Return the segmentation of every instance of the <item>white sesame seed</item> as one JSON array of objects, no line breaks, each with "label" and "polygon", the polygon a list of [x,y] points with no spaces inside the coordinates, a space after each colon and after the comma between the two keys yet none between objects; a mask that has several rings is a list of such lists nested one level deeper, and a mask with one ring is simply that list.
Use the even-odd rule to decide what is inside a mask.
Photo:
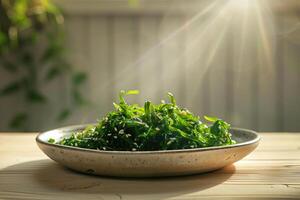
[{"label": "white sesame seed", "polygon": [[132,148],[132,151],[136,151],[136,149],[134,148]]},{"label": "white sesame seed", "polygon": [[117,136],[114,136],[115,139],[117,139]]}]

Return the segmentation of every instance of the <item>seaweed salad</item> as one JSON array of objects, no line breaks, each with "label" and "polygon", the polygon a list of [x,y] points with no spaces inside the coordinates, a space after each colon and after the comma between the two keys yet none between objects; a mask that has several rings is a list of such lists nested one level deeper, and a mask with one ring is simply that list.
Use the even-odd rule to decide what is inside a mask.
[{"label": "seaweed salad", "polygon": [[208,123],[203,123],[198,116],[196,116],[186,109],[178,106],[174,97],[171,93],[168,93],[169,102],[162,101],[160,104],[155,104],[149,101],[145,102],[143,107],[136,104],[128,104],[125,100],[125,96],[140,93],[136,90],[125,91],[121,90],[119,96],[119,103],[113,103],[115,109],[104,116],[97,124],[89,126],[85,129],[74,133],[69,137],[65,138],[60,141],[56,142],[51,138],[48,142],[64,145],[90,149],[94,149],[108,151],[144,151],[165,150],[186,149],[228,145],[235,144],[231,137],[230,130],[230,124],[218,118],[203,116]]}]

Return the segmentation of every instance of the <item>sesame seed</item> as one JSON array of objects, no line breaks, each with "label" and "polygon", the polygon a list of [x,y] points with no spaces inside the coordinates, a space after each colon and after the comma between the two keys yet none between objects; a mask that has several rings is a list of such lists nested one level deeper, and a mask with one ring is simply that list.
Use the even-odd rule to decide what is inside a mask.
[{"label": "sesame seed", "polygon": [[117,139],[117,136],[114,136],[115,139]]}]

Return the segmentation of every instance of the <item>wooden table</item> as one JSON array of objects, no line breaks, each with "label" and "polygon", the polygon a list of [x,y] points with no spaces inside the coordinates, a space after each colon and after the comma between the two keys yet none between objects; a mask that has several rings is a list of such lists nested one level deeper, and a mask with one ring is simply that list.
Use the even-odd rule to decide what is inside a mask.
[{"label": "wooden table", "polygon": [[35,133],[0,133],[0,199],[69,199],[73,200],[78,199],[163,199],[183,199],[187,200],[198,199],[300,199],[300,133],[263,133],[261,142],[257,150],[243,160],[225,168],[214,172],[199,175],[169,178],[143,179],[122,179],[91,176],[79,174],[64,168],[49,159],[40,151],[35,143]]}]

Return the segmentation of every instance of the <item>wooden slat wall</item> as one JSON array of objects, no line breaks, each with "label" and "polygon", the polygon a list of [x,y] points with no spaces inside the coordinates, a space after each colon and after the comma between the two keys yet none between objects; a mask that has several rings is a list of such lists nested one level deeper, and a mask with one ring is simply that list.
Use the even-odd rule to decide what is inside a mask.
[{"label": "wooden slat wall", "polygon": [[[220,48],[208,64],[208,57],[211,55],[205,54],[206,48],[210,48],[211,44],[217,42],[213,40],[200,41],[198,45],[203,45],[202,49],[198,48],[200,57],[195,60],[195,52],[191,55],[185,55],[185,46],[192,45],[197,34],[208,34],[212,31],[216,31],[221,29],[222,24],[216,23],[214,28],[205,33],[199,29],[204,21],[198,20],[198,26],[189,27],[169,38],[179,28],[186,22],[187,16],[106,16],[88,17],[68,16],[67,21],[72,21],[69,34],[73,42],[84,41],[80,45],[72,47],[73,55],[79,59],[86,69],[90,69],[90,96],[95,103],[97,112],[87,118],[91,120],[107,111],[111,106],[111,101],[116,99],[119,89],[141,89],[141,97],[130,98],[139,102],[146,98],[157,102],[164,97],[167,91],[173,92],[178,98],[179,104],[184,105],[200,115],[213,115],[223,117],[234,125],[265,131],[295,131],[300,129],[298,121],[300,114],[299,106],[296,105],[300,96],[299,84],[300,78],[300,71],[298,55],[300,50],[296,45],[286,41],[281,36],[277,36],[278,47],[285,47],[278,50],[276,63],[273,69],[264,68],[264,63],[259,63],[259,57],[265,56],[257,51],[256,43],[259,39],[252,37],[246,37],[259,34],[258,29],[245,34],[245,38],[241,38],[238,29],[231,36],[226,33],[224,39],[220,41]],[[240,41],[245,40],[245,46],[252,48],[248,51],[240,54]],[[230,58],[235,55],[241,55],[242,61]],[[89,29],[83,28],[89,23]],[[284,95],[278,90],[283,89]],[[284,30],[280,26],[278,30]],[[208,70],[204,72],[206,65]]]},{"label": "wooden slat wall", "polygon": [[299,106],[300,98],[300,37],[300,29],[294,26],[294,21],[290,19],[285,19],[281,22],[284,27],[284,32],[280,36],[282,51],[283,57],[281,61],[280,61],[282,65],[279,69],[282,75],[282,85],[280,88],[281,90],[279,94],[282,96],[282,104],[280,104],[282,111],[283,115],[280,117],[284,118],[283,129],[290,131],[298,129],[299,130],[300,125],[299,121],[300,111],[300,104]]},{"label": "wooden slat wall", "polygon": [[[140,96],[130,98],[131,103],[136,101],[140,103],[146,98],[158,103],[169,90],[176,95],[179,104],[186,107],[201,116],[206,115],[220,116],[235,126],[255,129],[261,131],[300,131],[300,105],[300,62],[299,58],[300,48],[300,39],[296,33],[286,34],[276,33],[276,58],[272,69],[264,68],[265,62],[259,62],[259,58],[263,56],[260,51],[260,46],[256,44],[255,36],[245,42],[251,49],[247,55],[240,52],[240,26],[234,31],[224,29],[224,37],[218,41],[208,37],[212,32],[222,30],[224,20],[215,24],[208,30],[203,30],[204,24],[210,24],[205,17],[196,20],[193,26],[187,26],[186,23],[191,16],[186,16],[182,14],[166,16],[157,14],[151,15],[134,14],[126,15],[108,14],[96,15],[75,14],[66,15],[67,44],[70,50],[70,59],[76,68],[88,72],[89,76],[87,85],[83,87],[84,92],[93,102],[92,106],[77,111],[68,121],[61,125],[81,123],[94,121],[112,108],[112,101],[117,101],[117,94],[120,89],[137,89],[142,90]],[[278,20],[277,29],[281,32],[294,23],[290,21]],[[54,122],[49,124],[44,123],[33,127],[41,129],[53,128],[58,125]],[[219,45],[214,55],[210,55],[213,45],[219,41]],[[260,34],[256,29],[244,35],[255,35]],[[243,59],[241,63],[233,57],[240,54]],[[175,34],[173,33],[185,24],[185,29]],[[199,46],[194,50],[188,46]],[[47,108],[45,112],[55,112]],[[198,42],[196,35],[201,35]],[[62,97],[63,93],[56,96]]]}]

